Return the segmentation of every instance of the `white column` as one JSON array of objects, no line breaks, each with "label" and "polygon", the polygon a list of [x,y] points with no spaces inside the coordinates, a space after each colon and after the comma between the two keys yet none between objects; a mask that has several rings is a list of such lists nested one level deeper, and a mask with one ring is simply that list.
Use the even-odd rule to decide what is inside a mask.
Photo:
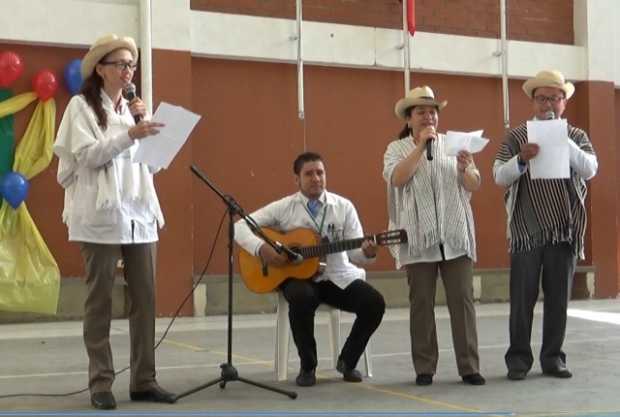
[{"label": "white column", "polygon": [[152,76],[152,43],[151,30],[152,26],[151,5],[151,0],[140,0],[139,8],[140,24],[140,48],[141,56],[140,60],[141,66],[141,97],[145,104],[148,112],[151,114],[153,113]]},{"label": "white column", "polygon": [[614,81],[615,85],[620,85],[620,63],[617,62],[617,58],[620,54],[620,44],[617,40],[620,32],[617,28],[617,24],[620,18],[620,3],[616,0],[574,0],[574,22],[575,44],[584,47],[586,56],[585,62],[587,79],[593,81]]}]

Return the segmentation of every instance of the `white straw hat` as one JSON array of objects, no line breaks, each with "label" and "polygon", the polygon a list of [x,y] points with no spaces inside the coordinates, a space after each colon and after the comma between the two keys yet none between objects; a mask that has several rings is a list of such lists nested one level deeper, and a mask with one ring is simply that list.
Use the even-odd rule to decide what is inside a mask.
[{"label": "white straw hat", "polygon": [[83,81],[91,75],[95,67],[101,60],[104,56],[113,51],[119,49],[126,49],[130,51],[133,57],[134,63],[138,58],[138,51],[134,39],[130,37],[120,37],[114,34],[108,34],[96,40],[82,60],[81,67],[81,73]]},{"label": "white straw hat", "polygon": [[411,107],[420,105],[431,106],[435,106],[439,110],[443,109],[447,105],[447,101],[438,101],[436,100],[432,89],[428,86],[420,86],[422,87],[417,87],[409,91],[406,96],[398,101],[395,106],[395,113],[398,118],[405,120],[406,118],[406,110]]},{"label": "white straw hat", "polygon": [[573,84],[565,80],[564,76],[560,71],[554,70],[543,70],[538,72],[535,77],[527,80],[523,85],[523,90],[529,98],[533,98],[533,93],[535,89],[542,87],[550,87],[559,89],[564,91],[566,99],[568,99],[573,95],[575,88]]}]

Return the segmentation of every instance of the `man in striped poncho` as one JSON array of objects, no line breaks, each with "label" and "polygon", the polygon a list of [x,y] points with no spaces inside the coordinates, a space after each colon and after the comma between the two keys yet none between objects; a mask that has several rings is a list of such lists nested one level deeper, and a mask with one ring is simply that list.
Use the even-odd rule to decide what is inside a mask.
[{"label": "man in striped poncho", "polygon": [[[505,200],[508,218],[508,235],[511,257],[510,282],[510,346],[505,356],[509,380],[523,380],[534,363],[530,342],[534,307],[537,299],[541,273],[544,296],[543,338],[540,354],[540,362],[543,374],[559,378],[570,378],[573,374],[566,368],[566,356],[562,349],[566,329],[567,309],[577,258],[584,259],[584,237],[586,225],[585,199],[587,191],[586,182],[596,174],[598,163],[591,143],[585,131],[568,124],[567,139],[569,146],[570,178],[558,179],[531,179],[529,161],[537,156],[540,150],[539,144],[528,143],[527,123],[523,124],[509,131],[496,157],[493,169],[495,182],[506,188]],[[545,70],[525,82],[522,89],[532,101],[534,120],[560,119],[565,109],[566,103],[574,92],[573,84],[565,81],[564,77],[559,71]]]}]

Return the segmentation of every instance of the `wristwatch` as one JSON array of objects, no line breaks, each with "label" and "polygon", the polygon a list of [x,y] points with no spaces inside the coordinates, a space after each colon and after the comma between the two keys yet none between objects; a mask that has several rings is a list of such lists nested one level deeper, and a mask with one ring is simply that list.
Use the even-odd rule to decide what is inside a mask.
[{"label": "wristwatch", "polygon": [[526,163],[521,157],[519,153],[517,156],[517,161],[519,165],[524,166],[526,165]]}]

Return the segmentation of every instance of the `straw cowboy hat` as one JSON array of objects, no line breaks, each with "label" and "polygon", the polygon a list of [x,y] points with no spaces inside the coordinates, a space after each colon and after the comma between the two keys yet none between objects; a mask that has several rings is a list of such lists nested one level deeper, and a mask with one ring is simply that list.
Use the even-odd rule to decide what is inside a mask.
[{"label": "straw cowboy hat", "polygon": [[427,86],[421,86],[410,90],[408,94],[397,102],[395,106],[395,114],[401,119],[406,120],[406,110],[411,107],[420,105],[435,106],[439,110],[443,109],[447,105],[447,101],[440,102],[436,100],[432,89]]},{"label": "straw cowboy hat", "polygon": [[535,89],[542,87],[550,87],[559,89],[564,91],[566,99],[568,99],[573,95],[575,88],[573,84],[565,81],[564,75],[560,72],[556,70],[543,70],[538,72],[535,77],[527,80],[523,85],[523,90],[529,98],[533,98],[533,93]]},{"label": "straw cowboy hat", "polygon": [[83,81],[91,75],[97,63],[99,63],[104,56],[113,51],[121,48],[129,50],[133,56],[133,60],[137,62],[138,56],[138,51],[134,40],[130,37],[120,37],[114,34],[108,34],[96,40],[82,60],[81,67],[81,73]]}]

